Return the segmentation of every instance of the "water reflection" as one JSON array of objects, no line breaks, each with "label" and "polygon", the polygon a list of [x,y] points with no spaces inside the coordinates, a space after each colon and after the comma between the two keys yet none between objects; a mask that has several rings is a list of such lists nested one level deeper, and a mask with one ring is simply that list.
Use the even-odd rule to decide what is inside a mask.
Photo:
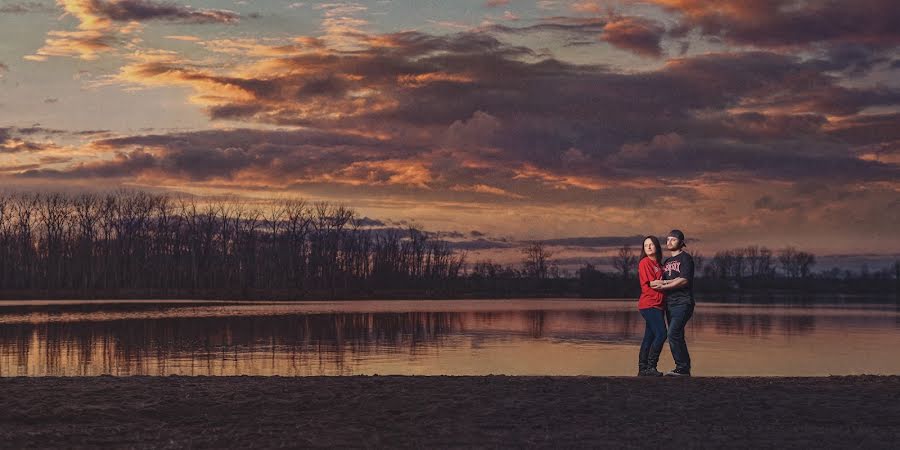
[{"label": "water reflection", "polygon": [[[298,304],[159,303],[113,304],[0,304],[0,376],[79,375],[275,375],[422,374],[552,374],[631,375],[644,324],[632,302],[523,301],[498,304],[471,302],[426,302]],[[900,343],[900,314],[892,304],[882,308],[783,308],[767,306],[700,305],[687,331],[693,355],[707,375],[810,375],[848,373],[900,373],[900,362],[884,362],[883,349]],[[883,355],[879,362],[871,363],[869,353]],[[821,348],[829,347],[829,359],[823,361]]]}]

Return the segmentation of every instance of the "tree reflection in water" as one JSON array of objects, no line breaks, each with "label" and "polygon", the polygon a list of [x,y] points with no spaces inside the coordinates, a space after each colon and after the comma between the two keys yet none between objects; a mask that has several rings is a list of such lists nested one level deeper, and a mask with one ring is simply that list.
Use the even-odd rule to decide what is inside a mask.
[{"label": "tree reflection in water", "polygon": [[[563,342],[575,345],[635,345],[643,335],[644,322],[634,307],[574,310],[535,309],[531,310],[299,313],[203,316],[203,305],[186,308],[120,304],[107,306],[20,307],[0,309],[0,318],[11,313],[33,319],[0,324],[0,376],[31,375],[159,375],[176,374],[199,375],[342,375],[366,372],[370,362],[393,363],[398,367],[442,356],[446,353],[466,349],[471,353],[492,345],[513,345],[525,356],[532,345]],[[871,317],[818,316],[813,312],[780,313],[762,309],[706,308],[701,305],[688,327],[689,340],[718,339],[731,336],[746,339],[815,334],[819,323],[864,327],[871,325]],[[74,312],[78,312],[77,320],[54,320]],[[891,328],[896,328],[898,314],[892,314]],[[119,315],[138,311],[138,317]]]}]

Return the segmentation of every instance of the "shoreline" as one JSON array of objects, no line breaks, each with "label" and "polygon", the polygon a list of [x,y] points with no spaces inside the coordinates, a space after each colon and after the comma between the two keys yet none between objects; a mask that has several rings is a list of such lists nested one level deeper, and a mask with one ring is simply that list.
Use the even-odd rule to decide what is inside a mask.
[{"label": "shoreline", "polygon": [[[66,297],[0,297],[0,306],[13,304],[54,305],[79,304],[111,304],[122,303],[145,304],[151,303],[168,304],[193,303],[200,304],[257,304],[359,302],[416,302],[471,301],[475,302],[530,301],[547,301],[551,300],[574,301],[637,301],[637,297],[534,296],[487,297],[403,297],[315,298],[248,299],[238,298],[192,297],[110,297],[88,298]],[[738,298],[726,296],[698,297],[695,303],[756,304],[774,304],[791,303],[814,304],[848,304],[855,305],[878,304],[900,304],[900,298],[890,294],[876,295],[852,293],[826,295],[812,294],[806,298],[779,294],[775,296],[747,296]]]},{"label": "shoreline", "polygon": [[115,446],[120,447],[435,447],[439,448],[502,447],[770,447],[891,448],[900,438],[900,376],[861,375],[821,377],[697,377],[689,379],[617,377],[403,376],[297,377],[92,377],[0,378],[0,439],[9,447]]},{"label": "shoreline", "polygon": [[[155,300],[243,302],[324,301],[382,301],[405,300],[498,300],[521,299],[550,299],[554,298],[596,300],[632,298],[637,299],[640,293],[619,289],[587,293],[574,290],[559,290],[549,291],[537,289],[516,290],[497,292],[478,290],[437,291],[416,289],[402,290],[396,289],[367,292],[347,291],[332,292],[328,290],[302,291],[286,290],[249,290],[223,289],[135,290],[125,289],[84,292],[80,290],[49,290],[41,289],[11,290],[0,290],[0,301],[34,301],[67,300],[75,301],[130,300],[140,301]],[[865,303],[871,301],[900,304],[900,284],[896,289],[884,289],[872,292],[848,290],[844,292],[806,290],[802,289],[766,289],[694,290],[698,302],[712,300],[732,302],[778,302],[783,301],[806,302],[836,301]]]}]

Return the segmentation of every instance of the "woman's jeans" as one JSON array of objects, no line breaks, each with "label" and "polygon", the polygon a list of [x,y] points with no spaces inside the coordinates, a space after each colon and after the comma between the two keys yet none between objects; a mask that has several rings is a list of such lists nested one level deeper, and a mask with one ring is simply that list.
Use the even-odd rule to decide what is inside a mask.
[{"label": "woman's jeans", "polygon": [[663,310],[655,308],[639,309],[646,323],[645,333],[641,344],[639,356],[639,369],[656,368],[662,348],[666,340],[667,336],[666,323]]}]

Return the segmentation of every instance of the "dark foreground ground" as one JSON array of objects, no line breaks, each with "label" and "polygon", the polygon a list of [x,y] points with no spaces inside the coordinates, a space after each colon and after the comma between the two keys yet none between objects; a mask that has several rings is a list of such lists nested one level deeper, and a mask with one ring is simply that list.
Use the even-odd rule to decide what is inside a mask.
[{"label": "dark foreground ground", "polygon": [[106,446],[127,447],[492,447],[656,447],[660,448],[711,447],[896,448],[900,439],[900,377],[867,376],[815,378],[719,378],[661,379],[569,377],[369,377],[262,378],[258,377],[201,378],[184,377],[0,378],[0,446],[13,448]]}]

